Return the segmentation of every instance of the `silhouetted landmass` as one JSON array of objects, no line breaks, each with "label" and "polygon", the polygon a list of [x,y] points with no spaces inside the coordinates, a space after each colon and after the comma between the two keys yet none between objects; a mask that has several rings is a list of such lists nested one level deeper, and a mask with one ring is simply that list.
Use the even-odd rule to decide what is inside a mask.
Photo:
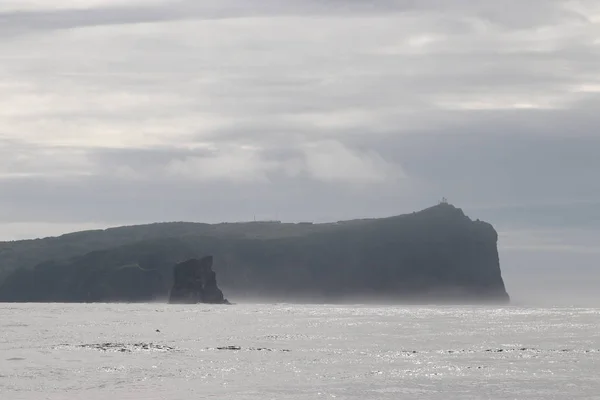
[{"label": "silhouetted landmass", "polygon": [[156,224],[77,233],[54,238],[0,244],[0,268],[11,271],[0,288],[0,301],[21,302],[78,302],[167,300],[173,283],[173,265],[186,260],[213,255],[220,285],[230,296],[292,301],[330,302],[369,298],[409,302],[504,302],[508,300],[501,274],[497,249],[497,233],[489,223],[471,220],[459,209],[447,204],[441,204],[416,213],[381,219],[357,220],[326,224],[284,224],[276,222],[257,222],[215,225],[183,223]]},{"label": "silhouetted landmass", "polygon": [[199,260],[195,259],[188,260],[178,264],[174,268],[174,277],[173,286],[171,290],[169,302],[173,304],[196,304],[200,303],[219,304],[224,304],[229,303],[224,298],[222,291],[217,287],[216,273],[212,270],[213,260],[213,256],[206,256]]}]

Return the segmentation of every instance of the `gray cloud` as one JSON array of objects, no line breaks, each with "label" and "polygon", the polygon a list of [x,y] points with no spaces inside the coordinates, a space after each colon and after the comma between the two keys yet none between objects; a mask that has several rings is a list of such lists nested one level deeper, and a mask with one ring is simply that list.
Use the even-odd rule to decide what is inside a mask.
[{"label": "gray cloud", "polygon": [[0,122],[0,220],[16,232],[39,224],[104,225],[162,220],[244,220],[256,215],[267,218],[324,220],[396,214],[427,206],[446,196],[475,216],[488,219],[501,228],[527,230],[600,229],[593,221],[600,202],[600,188],[595,182],[600,144],[598,112],[600,99],[599,8],[594,1],[383,1],[223,1],[211,5],[186,0],[97,6],[80,9],[31,9],[0,12]]},{"label": "gray cloud", "polygon": [[65,8],[32,10],[13,10],[0,13],[0,25],[5,33],[17,34],[41,30],[56,30],[86,27],[135,24],[185,20],[214,20],[236,18],[247,16],[279,14],[289,12],[289,8],[281,6],[281,2],[267,1],[253,4],[239,1],[224,1],[217,5],[192,1],[178,1],[162,2],[146,5],[117,6],[113,5],[74,9]]},{"label": "gray cloud", "polygon": [[[273,0],[266,0],[259,2],[251,2],[236,0],[225,0],[212,4],[186,0],[174,1],[152,2],[146,5],[110,6],[73,9],[65,8],[31,10],[31,9],[0,12],[0,32],[7,34],[18,34],[41,30],[68,29],[93,26],[122,25],[187,20],[214,20],[249,17],[314,15],[347,16],[378,16],[384,13],[414,13],[423,12],[432,13],[436,15],[466,16],[479,19],[482,23],[497,24],[508,28],[519,29],[558,23],[563,21],[588,22],[587,12],[590,2],[583,2],[583,7],[574,7],[560,0],[532,0],[525,3],[515,0],[501,2],[464,0],[449,2],[437,0],[381,0],[363,1],[317,0],[280,2]],[[460,24],[453,24],[460,30]]]}]

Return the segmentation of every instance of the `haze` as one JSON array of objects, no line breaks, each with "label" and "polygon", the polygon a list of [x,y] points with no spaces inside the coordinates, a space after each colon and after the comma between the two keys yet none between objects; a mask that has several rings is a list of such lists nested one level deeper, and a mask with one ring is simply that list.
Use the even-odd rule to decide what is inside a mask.
[{"label": "haze", "polygon": [[531,0],[525,1],[424,0],[328,1],[222,0],[218,2],[105,0],[52,1],[3,0],[0,9],[0,240],[32,238],[91,228],[174,220],[213,222],[264,219],[325,221],[401,214],[433,205],[444,196],[472,217],[490,221],[500,233],[501,264],[509,291],[516,302],[600,303],[597,293],[600,228],[600,115],[600,3],[596,1]]}]

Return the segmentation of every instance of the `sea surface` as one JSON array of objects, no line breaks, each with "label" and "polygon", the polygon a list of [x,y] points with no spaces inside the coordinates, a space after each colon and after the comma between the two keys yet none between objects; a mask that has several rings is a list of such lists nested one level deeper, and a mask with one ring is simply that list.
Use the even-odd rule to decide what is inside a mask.
[{"label": "sea surface", "polygon": [[0,400],[36,399],[169,399],[445,399],[600,399],[600,309],[572,308],[415,307],[358,305],[326,306],[279,304],[240,304],[229,306],[179,306],[163,304],[21,304],[0,304]]}]

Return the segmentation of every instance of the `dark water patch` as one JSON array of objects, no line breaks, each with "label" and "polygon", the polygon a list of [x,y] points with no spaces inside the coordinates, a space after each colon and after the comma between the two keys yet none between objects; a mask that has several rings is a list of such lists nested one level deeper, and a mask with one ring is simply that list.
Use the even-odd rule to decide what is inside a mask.
[{"label": "dark water patch", "polygon": [[490,353],[508,353],[521,352],[544,353],[595,353],[599,351],[595,349],[569,349],[565,348],[557,349],[543,349],[522,347],[520,348],[504,348],[490,349],[486,349],[485,352]]},{"label": "dark water patch", "polygon": [[[529,347],[517,347],[513,348],[490,348],[482,350],[466,349],[458,349],[437,351],[438,353],[457,354],[465,354],[488,353],[495,353],[499,354],[506,353],[532,353],[536,354],[547,353],[600,353],[600,350],[594,349],[569,349],[565,348],[553,349],[544,349]],[[403,351],[403,353],[410,353],[410,351]]]},{"label": "dark water patch", "polygon": [[255,348],[257,347],[251,347],[244,349],[242,347],[238,346],[224,346],[222,347],[217,347],[216,350],[225,351],[251,351],[272,352],[291,352],[291,350],[287,349],[281,349],[281,350],[269,348],[261,347]]},{"label": "dark water patch", "polygon": [[223,347],[217,347],[217,350],[228,350],[237,351],[241,350],[241,347],[237,346],[227,346]]},{"label": "dark water patch", "polygon": [[23,361],[27,360],[25,358],[15,357],[16,358],[10,358],[6,360],[8,361]]},{"label": "dark water patch", "polygon": [[114,352],[129,353],[138,351],[159,352],[164,352],[173,351],[176,349],[170,346],[152,343],[135,343],[131,344],[119,343],[115,343],[107,342],[107,343],[79,345],[75,347],[96,350],[106,352]]}]

